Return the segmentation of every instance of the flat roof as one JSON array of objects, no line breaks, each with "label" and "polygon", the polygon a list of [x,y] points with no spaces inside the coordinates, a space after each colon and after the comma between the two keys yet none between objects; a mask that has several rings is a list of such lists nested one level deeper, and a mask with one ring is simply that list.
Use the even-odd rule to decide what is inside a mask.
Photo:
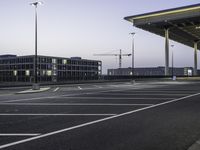
[{"label": "flat roof", "polygon": [[[63,57],[54,56],[40,55],[36,55],[39,57],[53,58],[58,59],[67,59],[71,60],[86,61],[90,61],[101,62],[101,60],[99,60],[85,59],[83,57],[83,59],[80,57],[69,57],[71,58]],[[0,55],[0,59],[9,59],[24,58],[31,57],[35,57],[35,55],[27,55],[19,56],[10,54],[6,54],[4,55]]]},{"label": "flat roof", "polygon": [[[164,30],[165,28],[169,28],[169,35],[170,39],[188,46],[193,47],[194,47],[194,42],[200,41],[200,3],[198,4],[181,7],[169,9],[158,11],[147,13],[136,15],[125,17],[124,19],[134,24],[132,25],[139,28],[164,37],[165,36],[165,32]],[[198,49],[200,49],[200,43],[198,43]]]}]

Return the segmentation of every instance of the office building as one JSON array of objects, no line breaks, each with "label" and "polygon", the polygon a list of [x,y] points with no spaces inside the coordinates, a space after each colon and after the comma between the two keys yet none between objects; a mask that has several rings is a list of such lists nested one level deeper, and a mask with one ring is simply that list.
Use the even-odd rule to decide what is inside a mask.
[{"label": "office building", "polygon": [[[70,57],[72,58],[56,57],[44,56],[38,55],[37,68],[37,76],[38,82],[55,82],[83,80],[94,80],[98,79],[102,72],[102,65],[101,61],[93,60],[81,59],[81,57]],[[26,56],[6,55],[1,55],[0,58],[0,82],[34,82],[34,60],[35,56],[33,55]]]}]

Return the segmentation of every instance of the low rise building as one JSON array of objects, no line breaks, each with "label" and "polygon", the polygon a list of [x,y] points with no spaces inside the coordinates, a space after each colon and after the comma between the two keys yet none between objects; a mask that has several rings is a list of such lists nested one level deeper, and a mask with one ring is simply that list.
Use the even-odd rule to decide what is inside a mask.
[{"label": "low rise building", "polygon": [[[81,59],[81,57],[73,57],[69,58],[59,57],[44,56],[38,55],[37,64],[37,76],[38,82],[59,82],[73,80],[95,80],[99,78],[100,77],[98,76],[102,74],[102,63],[101,61],[93,60]],[[33,55],[26,56],[6,55],[1,55],[0,58],[0,82],[34,82],[34,66],[35,68],[34,62],[35,56]]]},{"label": "low rise building", "polygon": [[[165,76],[165,67],[150,67],[148,68],[133,68],[135,69],[129,68],[124,68],[112,69],[108,69],[107,71],[107,75],[120,75],[124,76],[128,75],[132,75],[132,72],[134,72],[134,75],[137,76]],[[180,68],[177,67],[173,68],[169,68],[169,72],[171,76],[172,74],[178,76],[192,76],[193,74],[193,68],[191,67],[186,67]]]}]

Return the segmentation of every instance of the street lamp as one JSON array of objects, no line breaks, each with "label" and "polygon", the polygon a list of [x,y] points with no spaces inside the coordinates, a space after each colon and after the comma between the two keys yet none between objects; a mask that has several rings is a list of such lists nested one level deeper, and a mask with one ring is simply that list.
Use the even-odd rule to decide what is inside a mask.
[{"label": "street lamp", "polygon": [[172,79],[174,75],[174,62],[173,49],[174,45],[171,45],[172,51]]},{"label": "street lamp", "polygon": [[37,1],[30,4],[31,5],[35,7],[35,52],[34,67],[34,79],[33,90],[41,89],[40,88],[38,83],[37,74],[37,65],[38,67],[37,62],[37,6],[43,4],[43,2]]},{"label": "street lamp", "polygon": [[129,34],[133,35],[132,36],[132,75],[134,78],[134,35],[137,33],[133,32]]}]

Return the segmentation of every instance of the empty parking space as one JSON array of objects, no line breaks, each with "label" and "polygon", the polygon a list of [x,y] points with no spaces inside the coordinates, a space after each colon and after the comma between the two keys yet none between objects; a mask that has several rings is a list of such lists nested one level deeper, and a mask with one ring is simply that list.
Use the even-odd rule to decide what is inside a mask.
[{"label": "empty parking space", "polygon": [[82,104],[76,105],[69,105],[71,104],[65,105],[66,104],[62,105],[63,104],[57,105],[18,105],[12,104],[14,105],[0,105],[0,116],[7,114],[50,114],[98,114],[115,114],[122,113],[128,110],[137,109],[143,106],[141,105],[137,106],[136,104],[134,105],[122,105],[117,105],[113,104],[107,105],[94,105],[96,104],[90,105],[86,105]]},{"label": "empty parking space", "polygon": [[167,84],[163,85],[149,84],[150,85],[140,84],[135,85],[127,83],[124,84],[120,83],[118,84],[110,85],[106,84],[98,85],[83,85],[72,87],[71,91],[69,90],[71,87],[63,87],[65,86],[51,88],[50,90],[42,93],[18,95],[12,95],[1,98],[0,107],[0,149],[10,147],[15,147],[15,145],[22,144],[34,140],[51,136],[70,130],[74,130],[78,128],[101,122],[115,118],[126,116],[126,115],[143,111],[171,103],[183,100],[198,95],[198,90],[194,84],[190,84],[192,88],[188,88],[187,83],[185,86],[181,86],[185,84]]}]

